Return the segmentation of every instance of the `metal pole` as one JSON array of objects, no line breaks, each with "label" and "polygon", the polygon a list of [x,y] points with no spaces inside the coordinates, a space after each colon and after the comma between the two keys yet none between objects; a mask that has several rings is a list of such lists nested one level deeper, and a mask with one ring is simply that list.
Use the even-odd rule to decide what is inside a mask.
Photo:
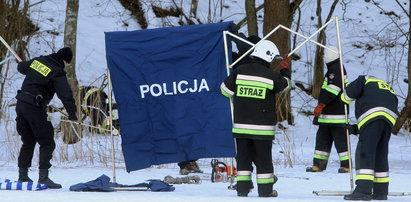
[{"label": "metal pole", "polygon": [[[337,37],[339,56],[340,67],[342,83],[342,90],[344,94],[345,86],[345,82],[343,66],[342,50],[341,45],[340,31],[339,27],[338,18],[337,15],[335,18]],[[352,168],[351,146],[350,141],[350,135],[347,129],[346,131],[347,145],[348,152],[350,176],[350,180],[351,192],[353,192],[354,188],[354,184]],[[347,104],[344,103],[345,121],[346,124],[348,124],[348,115]]]},{"label": "metal pole", "polygon": [[[329,24],[334,20],[332,19],[325,24],[319,29],[310,36],[308,38],[307,37],[305,41],[300,44],[293,50],[289,53],[289,57],[291,55],[304,45],[306,43],[313,40],[310,39],[312,38],[317,34]],[[319,45],[322,47],[324,47],[324,45]],[[316,44],[318,45],[317,42]]]},{"label": "metal pole", "polygon": [[4,38],[0,36],[0,40],[6,47],[14,56],[18,61],[19,62],[23,61],[22,60],[17,54],[9,45],[4,39]]},{"label": "metal pole", "polygon": [[[229,68],[230,68],[228,54],[228,47],[226,34],[230,32],[226,31],[223,31],[224,47],[226,60],[226,64],[227,76],[231,74],[230,73]],[[230,172],[231,170],[230,184],[228,187],[228,189],[233,189],[234,185],[233,186],[234,182],[234,158],[231,158],[231,165]],[[232,122],[233,124],[233,115],[234,117],[233,108],[233,103],[231,97],[230,100],[230,109]],[[235,151],[236,149],[236,142],[234,137]],[[245,56],[246,54],[242,55]],[[239,60],[239,59],[237,60],[238,62]],[[239,58],[241,59],[242,57]]]},{"label": "metal pole", "polygon": [[112,143],[112,150],[111,154],[112,160],[112,178],[114,183],[116,183],[116,178],[115,159],[115,148],[113,131],[112,116],[112,89],[111,78],[109,70],[107,68],[108,82],[108,92],[109,110],[109,122],[110,132]]}]

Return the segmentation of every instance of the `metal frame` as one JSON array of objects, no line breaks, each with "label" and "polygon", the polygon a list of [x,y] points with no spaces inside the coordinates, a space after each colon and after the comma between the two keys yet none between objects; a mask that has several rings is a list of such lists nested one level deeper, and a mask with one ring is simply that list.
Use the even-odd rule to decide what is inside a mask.
[{"label": "metal frame", "polygon": [[[292,30],[282,25],[279,25],[276,27],[260,40],[264,40],[266,39],[279,29],[281,28],[289,32],[301,37],[306,40],[301,43],[288,54],[288,57],[294,53],[303,46],[306,42],[311,42],[323,48],[331,51],[335,53],[339,54],[341,75],[342,77],[342,86],[343,86],[342,90],[344,90],[345,83],[343,82],[345,81],[344,77],[341,43],[339,26],[338,21],[338,17],[334,17],[334,18],[330,20],[315,32],[311,36],[307,37]],[[227,74],[228,76],[230,72],[229,68],[233,67],[236,64],[247,55],[255,48],[256,44],[252,44],[252,43],[233,34],[228,31],[223,31],[224,41],[224,47],[226,60]],[[334,21],[335,21],[336,27],[338,46],[339,51],[338,53],[326,46],[316,41],[312,40],[312,38],[328,26],[328,25]],[[235,61],[231,64],[229,64],[227,39],[226,36],[227,34],[235,38],[253,46],[248,50]],[[346,130],[347,145],[349,161],[349,167],[351,191],[352,192],[354,188],[353,173],[352,168],[351,145],[348,130]],[[348,117],[347,106],[348,105],[344,104],[345,120],[348,125]],[[232,117],[233,119],[233,106],[232,99],[230,99],[230,104]],[[313,191],[318,193],[322,191],[320,191]]]}]

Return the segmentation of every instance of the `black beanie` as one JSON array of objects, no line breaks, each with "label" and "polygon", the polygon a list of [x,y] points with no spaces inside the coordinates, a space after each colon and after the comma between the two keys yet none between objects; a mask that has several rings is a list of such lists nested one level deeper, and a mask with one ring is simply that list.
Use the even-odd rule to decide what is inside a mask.
[{"label": "black beanie", "polygon": [[72,59],[73,56],[71,48],[67,47],[63,47],[65,48],[60,49],[57,53],[58,56],[62,59],[68,63],[70,63]]}]

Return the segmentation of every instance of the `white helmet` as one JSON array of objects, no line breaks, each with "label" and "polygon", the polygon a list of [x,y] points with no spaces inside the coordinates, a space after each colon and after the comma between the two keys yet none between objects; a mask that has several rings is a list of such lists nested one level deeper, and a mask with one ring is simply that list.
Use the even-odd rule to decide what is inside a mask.
[{"label": "white helmet", "polygon": [[333,46],[328,47],[334,51],[336,52],[333,52],[328,49],[325,49],[324,54],[324,59],[325,63],[328,63],[333,61],[339,58],[339,56],[338,52],[339,52],[337,47]]},{"label": "white helmet", "polygon": [[275,44],[272,42],[268,40],[262,40],[257,43],[253,52],[251,55],[251,56],[260,58],[268,62],[271,62],[274,58],[275,56],[279,55],[279,51]]}]

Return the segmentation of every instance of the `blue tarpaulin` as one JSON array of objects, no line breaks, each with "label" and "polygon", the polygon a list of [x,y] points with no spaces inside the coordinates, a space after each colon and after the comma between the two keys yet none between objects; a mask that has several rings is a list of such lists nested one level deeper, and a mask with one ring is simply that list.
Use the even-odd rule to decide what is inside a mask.
[{"label": "blue tarpaulin", "polygon": [[220,94],[220,84],[227,75],[224,52],[223,33],[232,22],[218,23],[132,31],[106,32],[106,57],[112,80],[114,94],[119,110],[119,115],[123,152],[128,172],[160,164],[178,162],[201,158],[224,157],[235,157],[234,141],[231,134],[231,119],[229,101]]}]

